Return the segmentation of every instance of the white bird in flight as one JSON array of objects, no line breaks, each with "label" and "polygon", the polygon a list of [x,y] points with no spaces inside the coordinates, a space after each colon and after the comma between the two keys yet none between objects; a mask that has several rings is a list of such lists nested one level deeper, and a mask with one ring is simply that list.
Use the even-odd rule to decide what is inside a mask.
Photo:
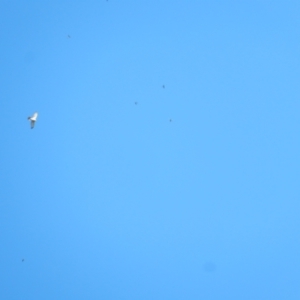
[{"label": "white bird in flight", "polygon": [[31,129],[33,129],[38,116],[38,113],[36,112],[30,117],[28,117],[28,120],[32,121],[31,122]]}]

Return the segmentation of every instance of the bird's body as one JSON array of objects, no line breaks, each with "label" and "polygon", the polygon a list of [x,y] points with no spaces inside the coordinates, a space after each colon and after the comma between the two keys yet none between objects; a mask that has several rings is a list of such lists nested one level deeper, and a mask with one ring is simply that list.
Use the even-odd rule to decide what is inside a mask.
[{"label": "bird's body", "polygon": [[28,117],[28,120],[32,121],[31,122],[31,129],[33,129],[38,116],[38,113],[37,112],[35,113],[30,117]]}]

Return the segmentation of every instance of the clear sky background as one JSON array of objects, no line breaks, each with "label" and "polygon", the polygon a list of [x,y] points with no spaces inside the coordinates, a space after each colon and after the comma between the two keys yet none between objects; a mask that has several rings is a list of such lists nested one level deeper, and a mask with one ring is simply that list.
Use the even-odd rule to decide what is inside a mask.
[{"label": "clear sky background", "polygon": [[[300,299],[300,255],[299,180],[300,126],[299,122],[300,38],[300,1],[173,1],[93,0],[81,1],[1,1],[0,5],[0,101],[1,107],[0,130],[0,299],[102,299],[159,300],[228,299],[232,300]],[[31,130],[27,117],[36,112],[40,113],[35,128]]]}]

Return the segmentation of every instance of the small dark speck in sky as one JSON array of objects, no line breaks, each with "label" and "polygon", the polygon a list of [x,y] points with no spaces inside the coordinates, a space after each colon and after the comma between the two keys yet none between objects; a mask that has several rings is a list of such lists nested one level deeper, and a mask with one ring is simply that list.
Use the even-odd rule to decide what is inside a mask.
[{"label": "small dark speck in sky", "polygon": [[203,264],[203,270],[206,272],[214,272],[216,269],[216,265],[212,262],[207,262]]},{"label": "small dark speck in sky", "polygon": [[23,263],[25,259],[23,257],[22,261]]}]

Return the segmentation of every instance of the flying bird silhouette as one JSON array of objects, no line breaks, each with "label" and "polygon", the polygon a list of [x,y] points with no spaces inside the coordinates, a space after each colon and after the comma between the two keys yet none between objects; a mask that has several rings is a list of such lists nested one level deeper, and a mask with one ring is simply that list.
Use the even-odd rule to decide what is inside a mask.
[{"label": "flying bird silhouette", "polygon": [[33,129],[38,116],[38,113],[37,112],[35,113],[30,117],[28,117],[28,120],[32,121],[31,122],[31,129]]}]

